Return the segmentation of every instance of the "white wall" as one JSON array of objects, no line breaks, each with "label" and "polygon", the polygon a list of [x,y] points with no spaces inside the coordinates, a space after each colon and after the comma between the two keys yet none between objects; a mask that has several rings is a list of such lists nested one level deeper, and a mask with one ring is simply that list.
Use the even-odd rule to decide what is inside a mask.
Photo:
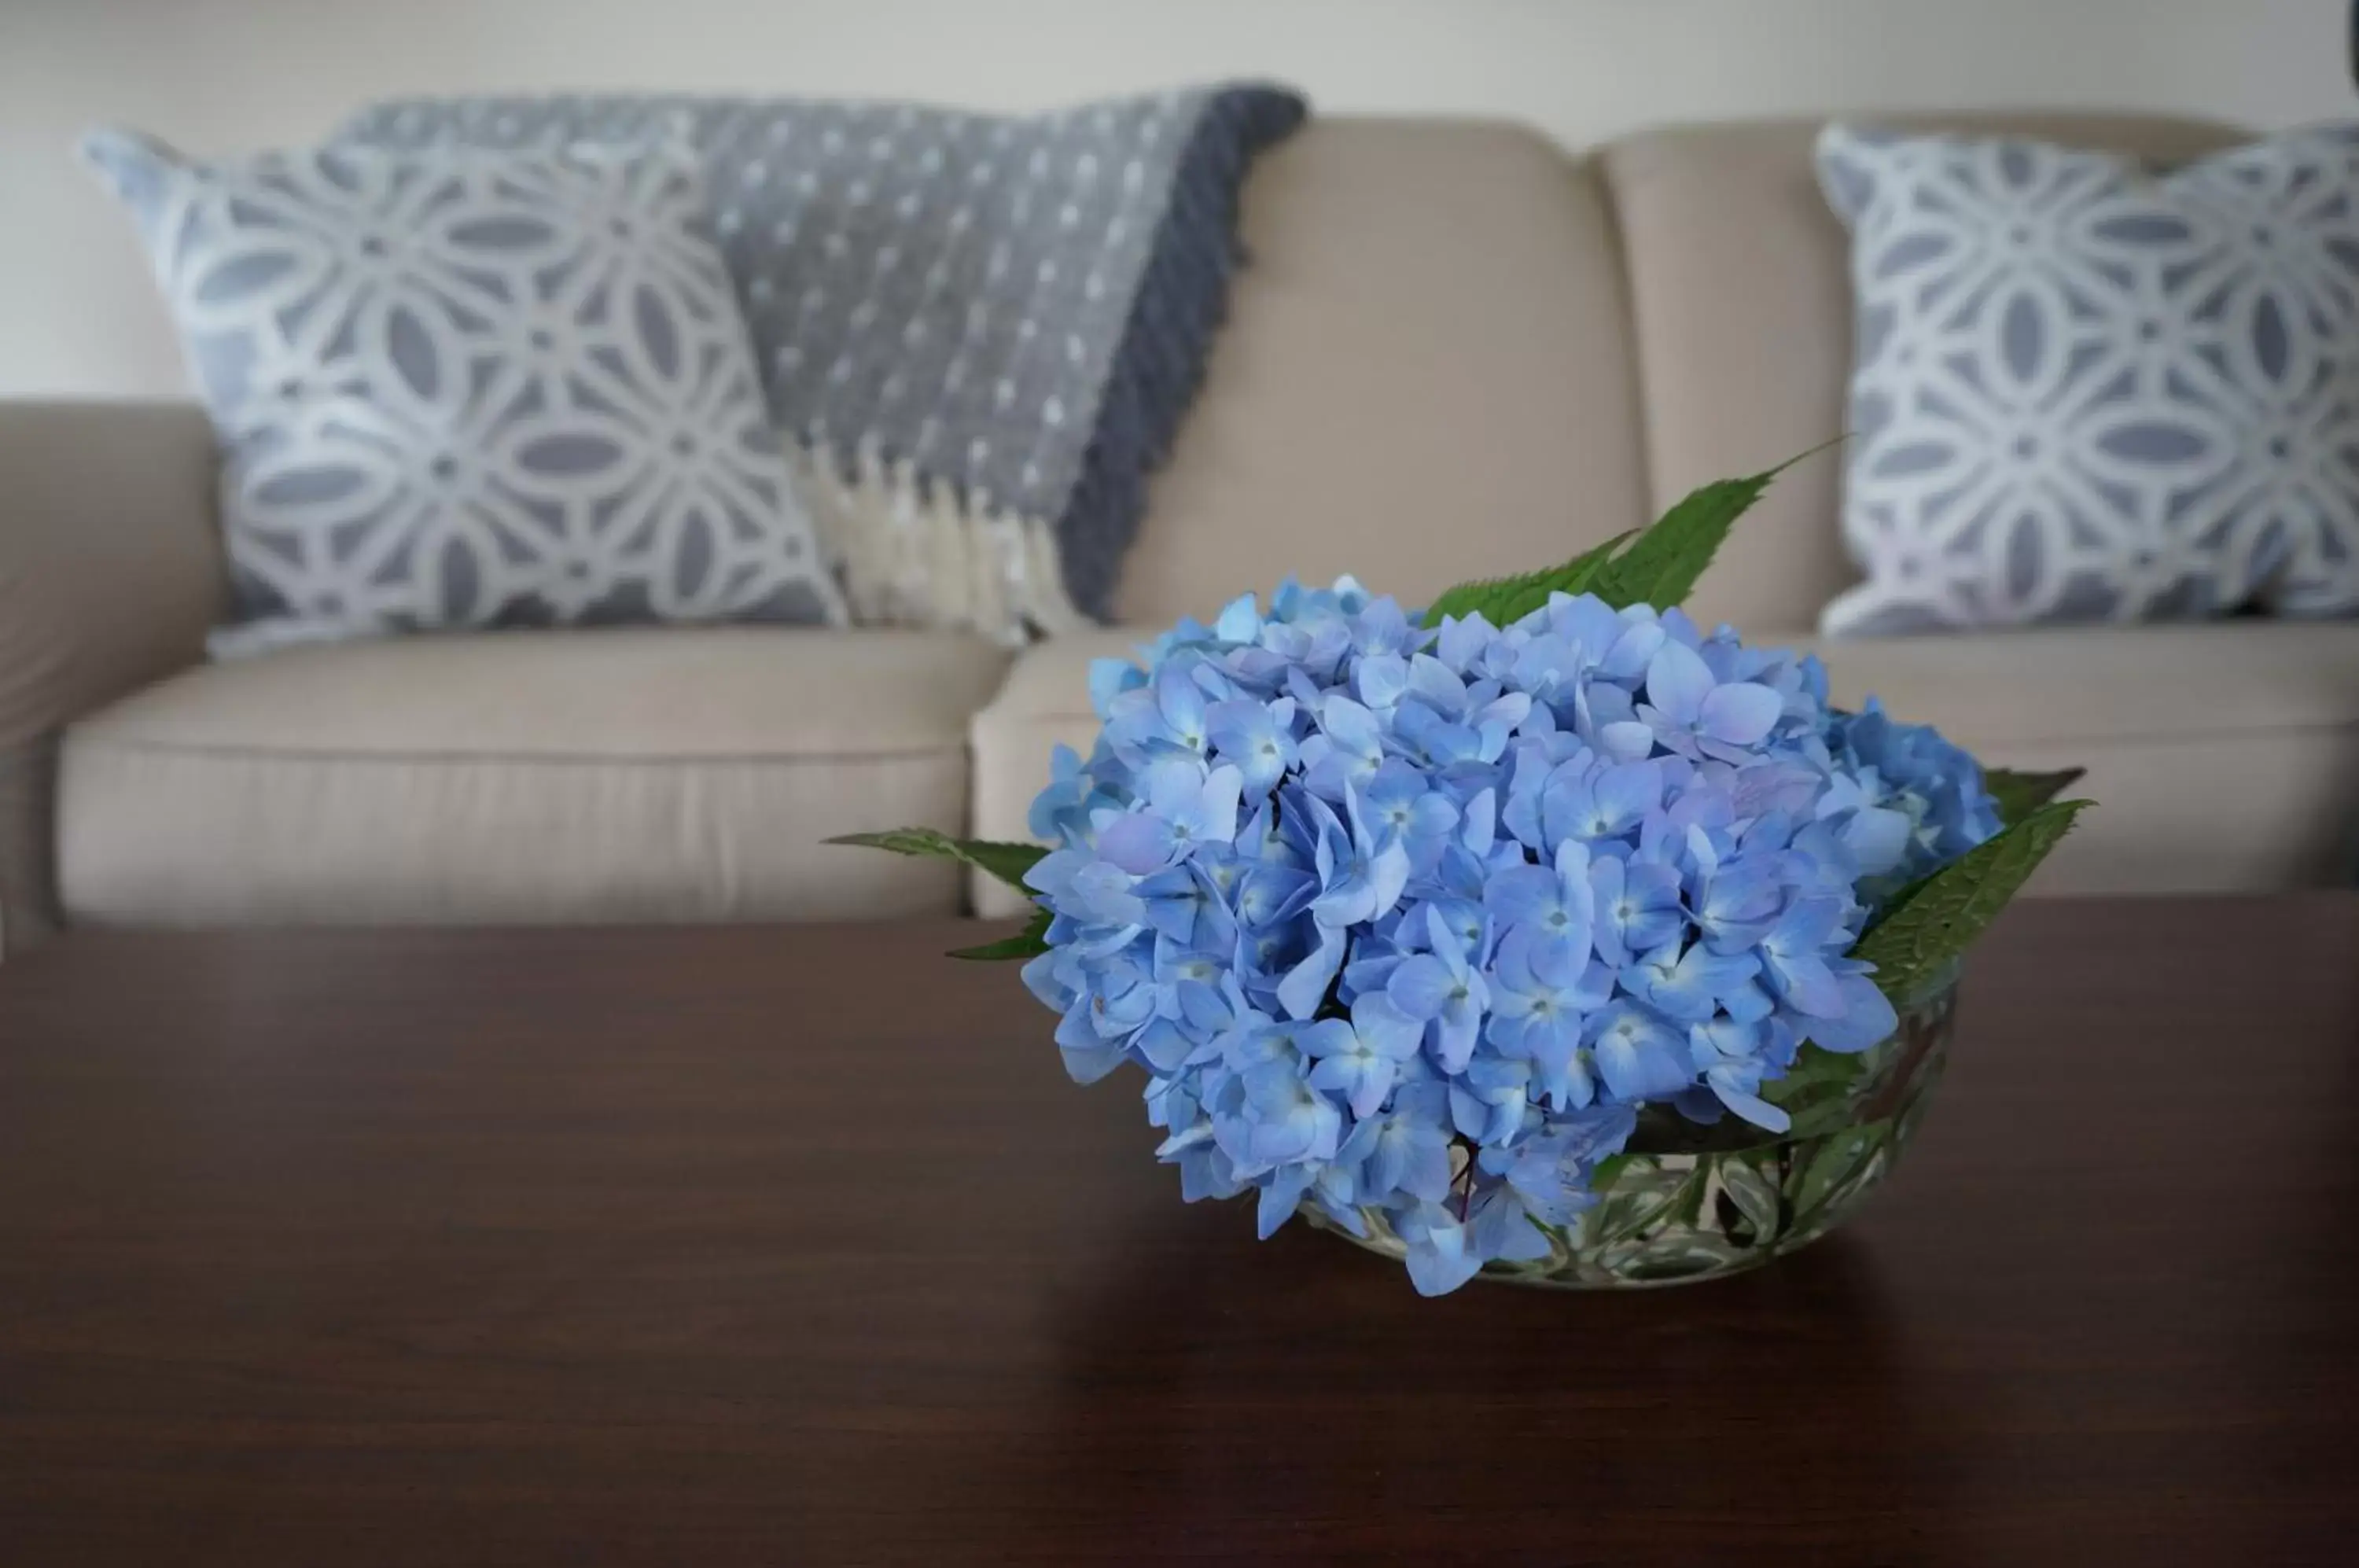
[{"label": "white wall", "polygon": [[2344,114],[2355,101],[2345,73],[2342,0],[0,0],[0,396],[169,394],[182,386],[177,354],[128,228],[67,153],[75,133],[96,121],[130,123],[201,153],[311,138],[367,97],[412,91],[637,87],[898,96],[1016,108],[1184,81],[1254,73],[1300,83],[1321,109],[1490,114],[1535,123],[1571,147],[1662,121],[1885,107],[2025,106],[2139,107],[2214,114],[2267,126]]}]

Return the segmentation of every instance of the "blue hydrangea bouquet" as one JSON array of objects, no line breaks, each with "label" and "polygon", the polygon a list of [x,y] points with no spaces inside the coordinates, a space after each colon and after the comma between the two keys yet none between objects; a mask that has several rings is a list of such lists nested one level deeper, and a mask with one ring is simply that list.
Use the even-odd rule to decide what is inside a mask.
[{"label": "blue hydrangea bouquet", "polygon": [[1706,486],[1650,527],[1541,573],[1454,587],[1419,615],[1345,578],[1328,590],[1283,585],[1266,612],[1251,595],[1091,674],[1102,732],[1087,761],[1060,746],[1029,825],[1052,849],[907,829],[838,841],[961,860],[1027,890],[1038,909],[1021,935],[955,956],[1024,960],[1024,982],[1060,1019],[1054,1035],[1071,1075],[1086,1083],[1134,1062],[1187,1199],[1254,1193],[1265,1237],[1297,1213],[1404,1259],[1419,1291],[1448,1292],[1478,1273],[1578,1286],[1667,1282],[1749,1267],[1824,1233],[1889,1167],[1941,1062],[1958,956],[2061,837],[2084,802],[2054,800],[2075,776],[1990,772],[1930,728],[1832,707],[1816,659],[1745,647],[1729,626],[1705,634],[1676,607],[1775,472]]}]

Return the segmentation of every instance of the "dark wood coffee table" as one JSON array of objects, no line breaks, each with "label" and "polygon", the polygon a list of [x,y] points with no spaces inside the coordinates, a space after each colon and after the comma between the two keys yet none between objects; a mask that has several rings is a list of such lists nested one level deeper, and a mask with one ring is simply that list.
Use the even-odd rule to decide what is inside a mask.
[{"label": "dark wood coffee table", "polygon": [[2359,898],[2324,895],[2268,900],[2036,903],[2009,914],[1973,967],[1950,1080],[1900,1176],[1852,1230],[1763,1273],[1683,1290],[1587,1296],[1483,1286],[1421,1301],[1396,1268],[1299,1226],[1259,1246],[1241,1208],[1181,1205],[1129,1080],[1074,1088],[1012,970],[936,959],[971,931],[942,926],[636,932],[68,937],[0,968],[0,1564],[39,1564],[1314,1561],[2000,1563],[2359,1562]]}]

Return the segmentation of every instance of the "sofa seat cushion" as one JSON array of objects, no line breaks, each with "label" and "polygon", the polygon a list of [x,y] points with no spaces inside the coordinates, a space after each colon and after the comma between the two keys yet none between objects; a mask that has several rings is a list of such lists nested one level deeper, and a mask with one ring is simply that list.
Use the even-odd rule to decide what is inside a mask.
[{"label": "sofa seat cushion", "polygon": [[[1827,660],[1834,700],[1856,707],[1872,692],[1902,720],[1934,724],[1991,765],[2032,769],[2086,766],[2082,792],[2100,801],[2034,883],[2040,892],[2176,892],[2257,890],[2350,880],[2359,810],[2359,624],[2238,620],[2204,625],[2065,628],[1969,636],[1846,640],[1822,645],[1810,637],[1767,637],[1754,642],[1813,648]],[[1108,631],[1044,643],[1017,660],[997,699],[974,719],[976,833],[988,837],[1023,837],[1027,806],[1047,776],[1049,749],[1060,740],[1086,755],[1097,728],[1087,701],[1086,668],[1093,658],[1126,656],[1141,638],[1135,631]],[[1009,900],[978,890],[984,909],[1003,913]]]},{"label": "sofa seat cushion", "polygon": [[886,917],[955,910],[959,886],[950,867],[822,844],[828,835],[914,822],[956,826],[966,817],[966,723],[995,690],[1006,656],[981,640],[945,633],[738,628],[511,633],[307,648],[192,670],[100,712],[66,734],[60,793],[60,884],[70,920],[171,925],[401,922],[638,921]]}]

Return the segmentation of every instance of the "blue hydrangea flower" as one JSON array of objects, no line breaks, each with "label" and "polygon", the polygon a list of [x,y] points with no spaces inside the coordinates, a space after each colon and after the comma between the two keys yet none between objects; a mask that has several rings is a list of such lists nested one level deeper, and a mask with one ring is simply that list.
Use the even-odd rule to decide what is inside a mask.
[{"label": "blue hydrangea flower", "polygon": [[1875,902],[1993,834],[1999,826],[1973,761],[1930,730],[1832,710],[1816,659],[1745,647],[1727,627],[1704,635],[1684,615],[1563,595],[1505,628],[1468,616],[1429,629],[1347,578],[1327,590],[1283,584],[1266,612],[1250,596],[1091,672],[1103,732],[1088,760],[1060,747],[1030,825],[1052,847],[1027,877],[1052,919],[1026,983],[1060,1018],[1055,1038],[1071,1075],[1086,1083],[1131,1061],[1147,1073],[1147,1108],[1189,1199],[1254,1193],[1265,1236],[1306,1204],[1358,1235],[1378,1218],[1404,1245],[1419,1290],[1452,1290],[1491,1260],[1538,1257],[1588,1203],[1594,1165],[1624,1147],[1645,1104],[1784,1130],[1786,1115],[1763,1095],[1806,1045],[1857,1051],[1887,1036],[1897,1019],[1851,949]]},{"label": "blue hydrangea flower", "polygon": [[1853,837],[1861,858],[1863,898],[1872,905],[1953,860],[1996,833],[2001,825],[1977,761],[1930,726],[1897,724],[1873,697],[1860,714],[1832,714],[1826,738],[1832,766],[1845,788],[1834,797],[1871,825]]}]

